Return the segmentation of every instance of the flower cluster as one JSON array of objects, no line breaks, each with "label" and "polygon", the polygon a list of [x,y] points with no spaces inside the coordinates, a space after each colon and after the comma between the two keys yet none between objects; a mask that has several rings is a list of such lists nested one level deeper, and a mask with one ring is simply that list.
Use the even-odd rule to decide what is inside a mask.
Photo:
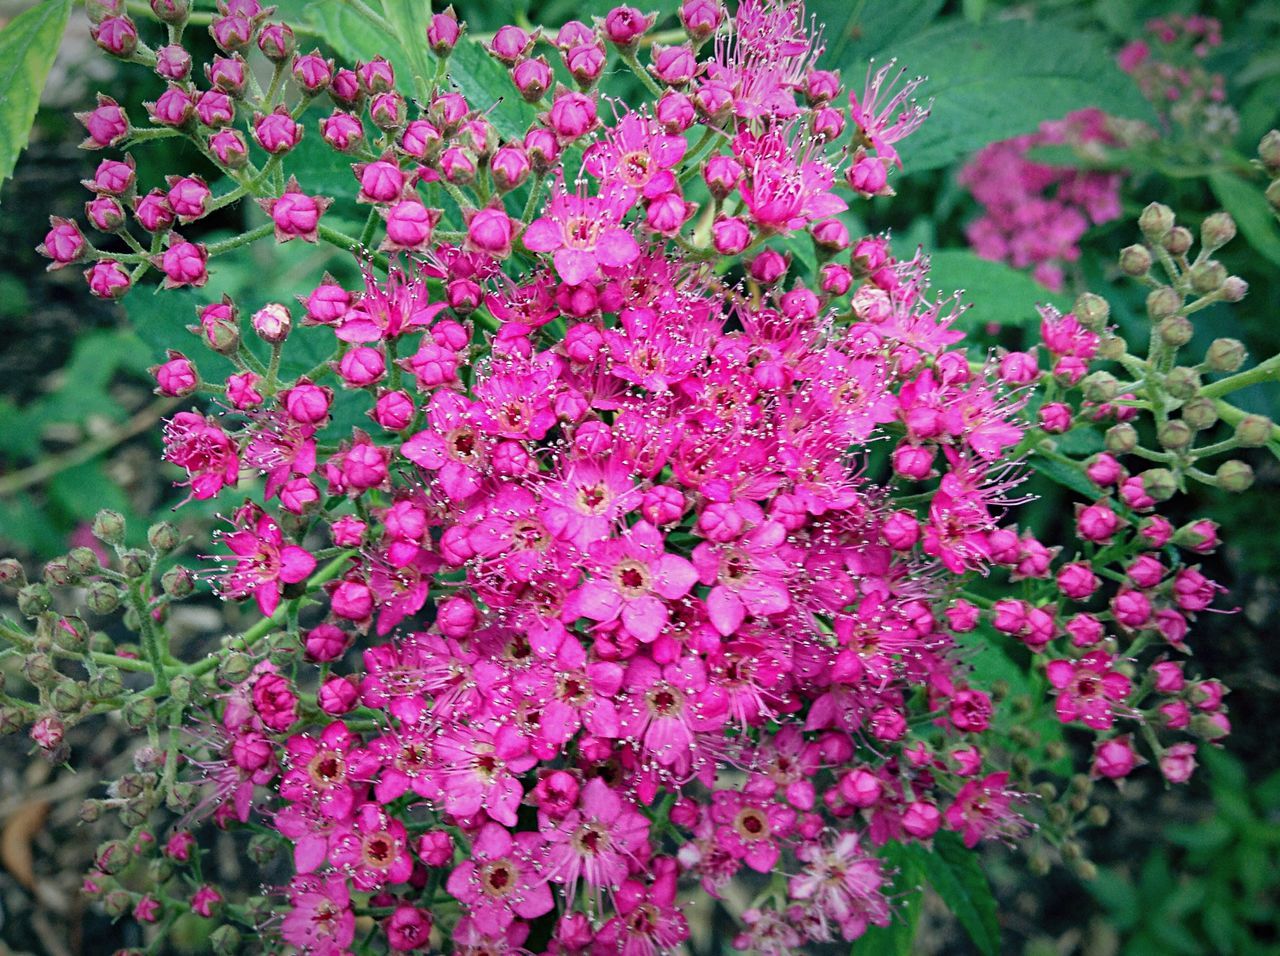
[{"label": "flower cluster", "polygon": [[[206,294],[190,330],[235,368],[214,382],[201,361],[174,350],[153,370],[159,393],[191,402],[165,425],[165,455],[192,499],[224,502],[227,525],[201,575],[225,601],[253,601],[261,619],[206,661],[175,663],[162,627],[166,607],[198,584],[181,566],[153,582],[155,560],[179,544],[168,525],[152,530],[148,550],[126,549],[119,517],[104,512],[94,532],[117,552],[117,571],[83,548],[45,570],[53,585],[90,581],[95,614],[127,604],[140,647],[99,646],[8,563],[2,567],[41,634],[14,633],[40,697],[4,719],[38,717],[32,738],[57,754],[66,726],[114,704],[124,671],[153,673],[156,689],[129,694],[124,718],[152,737],[130,782],[85,811],[119,810],[131,838],[104,844],[85,888],[110,910],[150,922],[180,909],[228,915],[214,945],[235,952],[238,922],[312,955],[368,950],[649,954],[674,951],[689,937],[684,887],[739,905],[734,879],[776,875],[742,913],[738,948],[766,954],[855,938],[892,920],[893,872],[879,851],[887,845],[1031,840],[1037,795],[1068,844],[1086,823],[1089,781],[1061,792],[1051,772],[1069,723],[1091,742],[1093,777],[1120,779],[1150,758],[1170,782],[1190,777],[1196,742],[1228,732],[1223,685],[1184,673],[1190,625],[1220,590],[1190,563],[1219,543],[1211,521],[1176,529],[1155,510],[1187,475],[1237,489],[1248,481],[1239,461],[1206,476],[1198,459],[1271,437],[1272,425],[1248,415],[1232,440],[1196,449],[1189,432],[1213,426],[1194,371],[1167,370],[1197,308],[1245,293],[1209,255],[1231,238],[1229,216],[1206,225],[1198,260],[1162,206],[1143,214],[1148,245],[1125,250],[1125,271],[1148,278],[1154,253],[1174,271],[1151,305],[1162,374],[1121,381],[1102,366],[1124,355],[1099,297],[1084,295],[1070,315],[1045,309],[1038,349],[971,357],[955,301],[930,298],[927,257],[895,258],[886,236],[852,237],[843,214],[857,198],[888,194],[899,142],[926,118],[891,65],[852,92],[817,62],[822,49],[799,2],[743,0],[733,18],[716,0],[684,0],[677,46],[653,42],[654,18],[628,6],[551,31],[505,26],[479,45],[448,10],[424,25],[437,77],[412,76],[412,102],[382,58],[346,68],[294,49],[293,33],[253,0],[220,0],[203,91],[179,42],[186,7],[153,2],[172,42],[152,51],[122,8],[97,0],[95,38],[109,52],[153,68],[170,82],[140,130],[108,99],[86,118],[91,145],[109,149],[172,133],[195,141],[224,176],[214,189],[194,174],[141,194],[130,158],[102,162],[89,212],[110,206],[116,252],[91,247],[74,223],[56,220],[43,248],[55,265],[85,264],[93,291],[115,296],[154,273],[164,287],[203,286],[212,260],[244,241],[325,241],[359,256],[359,279],[322,278],[297,298],[252,309]],[[208,820],[255,830],[249,856],[266,861],[287,847],[293,873],[267,897],[226,906],[216,888],[135,887],[127,876],[134,859],[200,862],[193,828]],[[373,209],[359,240],[325,222],[332,203],[283,174],[320,95],[319,137],[352,165],[351,197]],[[1033,143],[1104,134],[1091,112],[987,157],[987,172],[1022,183],[1018,207],[1053,183],[1059,212],[1080,204],[1097,220],[1115,215],[1112,181],[994,170]],[[1016,523],[1020,481],[1039,459],[1085,488],[1071,550],[1050,546]],[[495,59],[529,108],[527,129],[496,122],[447,83],[449,56],[465,43]],[[224,243],[204,245],[174,231],[240,199],[257,199],[272,222]],[[1014,705],[1045,719],[1009,730],[1004,688],[981,665],[990,653],[1013,656],[1046,680],[1049,700],[1019,694]],[[1057,451],[1055,435],[1106,427],[1106,450],[1081,463]],[[632,107],[602,90],[615,60],[651,98]],[[57,672],[55,657],[93,646],[87,689]],[[286,377],[282,358],[300,338],[328,360]],[[1132,421],[1142,408],[1158,414],[1161,450],[1142,448]],[[254,45],[276,70],[264,94],[245,60]],[[1205,367],[1231,372],[1244,356],[1223,339]],[[1066,259],[1080,232],[1064,227],[1060,243],[1026,262]],[[1012,740],[1058,749],[1041,762],[1010,752]],[[160,803],[182,814],[176,830],[156,839]],[[356,944],[357,920],[376,918],[376,939]],[[554,56],[575,86],[555,84]]]},{"label": "flower cluster", "polygon": [[1037,147],[1067,145],[1086,152],[1092,145],[1111,146],[1118,144],[1104,112],[1091,108],[1072,113],[1062,120],[1044,122],[1037,132],[987,145],[962,169],[959,179],[983,209],[983,214],[965,228],[971,247],[983,258],[1006,262],[1018,269],[1031,268],[1037,281],[1053,291],[1060,291],[1064,283],[1064,267],[1079,260],[1080,241],[1090,226],[1112,221],[1120,216],[1120,173],[1086,170],[1032,160],[1027,155]]}]

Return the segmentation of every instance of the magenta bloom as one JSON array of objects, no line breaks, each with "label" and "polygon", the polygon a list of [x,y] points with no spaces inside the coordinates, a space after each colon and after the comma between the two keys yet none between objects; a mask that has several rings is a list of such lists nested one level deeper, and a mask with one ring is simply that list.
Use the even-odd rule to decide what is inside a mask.
[{"label": "magenta bloom", "polygon": [[289,911],[285,914],[281,927],[281,935],[286,943],[314,956],[342,956],[354,940],[355,930],[355,915],[350,906],[350,892],[344,877],[335,872],[322,877],[300,876],[294,878],[289,888]]},{"label": "magenta bloom", "polygon": [[495,735],[475,728],[455,727],[442,732],[435,745],[438,784],[443,796],[446,810],[455,816],[468,817],[484,810],[490,817],[507,826],[514,826],[523,791],[518,777],[538,762],[536,756],[527,753],[523,742],[508,734]]},{"label": "magenta bloom", "polygon": [[888,926],[890,919],[890,908],[882,890],[885,880],[882,861],[860,849],[858,833],[845,832],[828,841],[803,844],[795,853],[806,866],[803,873],[788,880],[788,890],[792,898],[810,900],[821,917],[838,925],[843,939],[850,941],[864,935],[869,925]]},{"label": "magenta bloom", "polygon": [[[923,81],[922,76],[910,80],[894,93],[889,95],[906,71],[903,67],[889,79],[896,63],[892,61],[872,74],[869,66],[865,91],[862,97],[851,91],[849,97],[851,118],[865,144],[875,149],[879,157],[903,166],[892,144],[901,140],[920,127],[929,114],[929,107],[921,107],[910,96]],[[881,101],[882,96],[890,96],[887,101]]]},{"label": "magenta bloom", "polygon": [[383,808],[375,803],[364,803],[356,811],[353,823],[335,832],[330,841],[329,860],[336,867],[350,874],[354,887],[362,891],[377,890],[388,884],[401,883],[408,879],[413,869],[413,861],[409,851],[407,833],[403,823],[389,816]]},{"label": "magenta bloom", "polygon": [[237,600],[253,595],[262,613],[269,618],[280,604],[282,585],[298,583],[307,579],[316,567],[316,559],[302,547],[286,543],[278,523],[272,516],[255,507],[242,509],[238,516],[238,530],[224,536],[226,545],[236,557],[236,566],[220,577],[219,582],[224,596]]},{"label": "magenta bloom", "polygon": [[676,600],[687,594],[698,578],[697,571],[687,559],[665,552],[662,534],[642,520],[621,537],[597,543],[591,550],[593,560],[598,562],[600,573],[583,584],[573,595],[570,606],[573,612],[596,621],[607,622],[620,619],[623,627],[636,638],[646,643],[653,642],[670,620],[670,609],[664,601]]},{"label": "magenta bloom", "polygon": [[1114,658],[1102,650],[1093,650],[1076,661],[1062,660],[1049,661],[1045,669],[1050,682],[1058,691],[1056,711],[1059,718],[1064,724],[1079,720],[1091,729],[1104,730],[1113,726],[1115,706],[1125,700],[1133,687],[1128,677],[1112,669]]},{"label": "magenta bloom", "polygon": [[659,123],[643,115],[632,112],[625,115],[609,130],[605,139],[588,149],[584,156],[584,166],[590,174],[602,180],[606,187],[621,186],[636,196],[652,199],[677,188],[676,178],[671,171],[683,158],[687,145],[683,137],[666,133]]},{"label": "magenta bloom", "polygon": [[649,853],[649,821],[600,778],[592,778],[582,790],[578,807],[558,821],[543,821],[542,831],[548,842],[544,859],[545,871],[552,882],[565,884],[570,897],[575,895],[578,879],[584,879],[593,889],[619,887],[629,874],[629,861],[642,861]]},{"label": "magenta bloom", "polygon": [[723,636],[731,635],[741,626],[747,615],[765,616],[786,611],[792,604],[786,581],[790,566],[779,551],[786,538],[786,529],[776,522],[768,521],[754,529],[737,541],[720,545],[704,542],[694,548],[692,559],[702,584],[712,587],[706,600],[712,623]]},{"label": "magenta bloom", "polygon": [[167,423],[164,435],[165,459],[187,471],[192,498],[202,500],[214,497],[225,486],[234,486],[238,479],[239,459],[235,443],[212,419],[192,412],[179,412]]},{"label": "magenta bloom", "polygon": [[495,823],[485,823],[471,847],[471,856],[450,873],[446,885],[448,892],[466,905],[478,929],[489,937],[499,937],[516,918],[534,919],[550,911],[555,905],[536,856],[542,839],[535,833],[521,833],[514,836],[505,828]]},{"label": "magenta bloom", "polygon": [[635,741],[642,750],[663,766],[688,767],[695,747],[695,735],[699,732],[716,730],[724,726],[727,716],[727,699],[719,689],[708,684],[706,672],[701,660],[695,657],[688,657],[662,667],[644,656],[632,658],[624,679],[625,696],[620,706],[620,731],[623,738]]},{"label": "magenta bloom", "polygon": [[561,180],[553,192],[545,215],[530,224],[523,237],[524,245],[533,252],[551,253],[555,268],[561,279],[571,285],[578,285],[598,275],[601,268],[623,269],[640,256],[640,248],[630,231],[619,225],[631,203],[625,190],[607,187],[596,197],[567,193]]}]

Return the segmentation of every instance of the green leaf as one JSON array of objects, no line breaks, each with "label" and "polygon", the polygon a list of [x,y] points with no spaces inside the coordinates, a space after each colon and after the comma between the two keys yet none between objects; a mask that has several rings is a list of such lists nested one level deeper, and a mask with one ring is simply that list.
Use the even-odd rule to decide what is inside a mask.
[{"label": "green leaf", "polygon": [[925,29],[936,17],[943,5],[943,0],[909,0],[905,2],[887,3],[880,0],[810,0],[806,10],[825,26],[824,37],[827,43],[824,58],[830,65],[842,67],[863,62],[878,54],[893,55],[895,46]]},{"label": "green leaf", "polygon": [[1226,211],[1235,219],[1240,232],[1254,250],[1275,265],[1280,266],[1280,230],[1261,191],[1251,184],[1229,172],[1213,172],[1208,177],[1213,192]]},{"label": "green leaf", "polygon": [[[388,34],[341,0],[289,0],[280,6],[282,15],[305,24],[325,41],[348,65],[381,56],[390,61],[396,72],[397,85],[406,96],[413,96],[415,92],[412,85],[413,64],[399,38]],[[375,9],[379,5],[375,2],[369,5]],[[425,21],[420,29],[425,30]]]},{"label": "green leaf", "polygon": [[9,178],[21,152],[26,146],[46,79],[58,50],[71,5],[70,0],[46,0],[13,19],[0,33],[0,184]]},{"label": "green leaf", "polygon": [[966,249],[944,249],[931,254],[930,284],[933,290],[946,295],[956,291],[964,290],[964,300],[973,304],[965,313],[962,322],[966,328],[974,328],[990,322],[1003,326],[1035,324],[1040,319],[1035,307],[1039,304],[1050,304],[1064,310],[1070,307],[1070,298],[1051,292],[1032,278],[1030,274],[1003,263],[984,259]]},{"label": "green leaf", "polygon": [[1000,934],[995,900],[976,853],[965,847],[957,834],[944,830],[935,836],[933,852],[920,852],[918,859],[931,886],[956,917],[977,949],[984,954],[994,954],[1000,952]]},{"label": "green leaf", "polygon": [[1098,488],[1079,470],[1055,460],[1033,453],[1027,461],[1033,469],[1061,485],[1079,493],[1090,500],[1096,499],[1098,495]]},{"label": "green leaf", "polygon": [[917,171],[944,166],[994,141],[1035,130],[1044,119],[1060,117],[1076,109],[1095,106],[1115,115],[1155,122],[1153,111],[1134,83],[1115,64],[1101,36],[1044,23],[1005,21],[975,25],[957,21],[939,25],[894,45],[892,52],[911,73],[926,72],[930,78],[918,92],[934,100],[932,115],[900,148],[907,171]]},{"label": "green leaf", "polygon": [[870,926],[865,934],[854,943],[851,956],[908,956],[915,951],[914,941],[923,907],[923,893],[924,871],[918,857],[921,848],[890,842],[878,852],[893,871],[892,891],[894,900],[892,921],[887,927]]},{"label": "green leaf", "polygon": [[521,140],[535,119],[535,110],[520,97],[506,70],[488,55],[477,41],[464,37],[456,46],[450,58],[450,77],[473,107],[484,111],[497,132],[507,140]]}]

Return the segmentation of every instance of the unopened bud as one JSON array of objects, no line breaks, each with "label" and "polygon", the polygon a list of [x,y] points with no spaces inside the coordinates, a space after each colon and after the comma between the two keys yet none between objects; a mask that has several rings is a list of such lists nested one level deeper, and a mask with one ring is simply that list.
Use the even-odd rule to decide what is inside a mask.
[{"label": "unopened bud", "polygon": [[1053,783],[1045,781],[1036,785],[1034,791],[1042,800],[1051,801],[1056,799],[1058,795],[1058,789]]},{"label": "unopened bud", "polygon": [[1093,826],[1106,826],[1110,819],[1110,810],[1104,805],[1098,804],[1089,808],[1086,818],[1089,824]]},{"label": "unopened bud", "polygon": [[1248,283],[1239,276],[1227,276],[1220,288],[1220,296],[1222,300],[1231,303],[1241,302],[1248,292]]},{"label": "unopened bud", "polygon": [[230,685],[239,684],[249,676],[253,665],[249,657],[242,653],[234,652],[227,655],[219,665],[217,671],[220,682]]},{"label": "unopened bud", "polygon": [[1162,340],[1171,347],[1181,348],[1190,342],[1194,334],[1194,329],[1189,319],[1180,315],[1172,315],[1159,322],[1158,332]]},{"label": "unopened bud", "polygon": [[1265,191],[1265,197],[1273,210],[1280,211],[1280,179],[1276,179],[1271,182]]},{"label": "unopened bud", "polygon": [[1274,425],[1270,418],[1259,414],[1247,414],[1237,425],[1235,431],[1235,440],[1243,447],[1259,447],[1263,446],[1272,439],[1274,432]]},{"label": "unopened bud", "polygon": [[1146,207],[1141,214],[1138,221],[1139,227],[1145,237],[1152,242],[1162,241],[1174,227],[1175,219],[1173,211],[1164,204],[1153,202]]},{"label": "unopened bud", "polygon": [[1122,250],[1119,257],[1119,264],[1121,271],[1127,275],[1135,278],[1144,276],[1150,271],[1152,264],[1152,256],[1146,247],[1140,244],[1135,244],[1127,247]]},{"label": "unopened bud", "polygon": [[1105,335],[1099,339],[1097,354],[1098,359],[1104,361],[1114,361],[1119,359],[1127,353],[1127,344],[1121,336]]},{"label": "unopened bud", "polygon": [[117,545],[123,542],[125,530],[125,519],[117,512],[103,509],[96,514],[92,527],[92,533],[100,540],[109,545]]},{"label": "unopened bud", "polygon": [[1215,476],[1219,487],[1226,491],[1233,493],[1242,493],[1252,486],[1254,479],[1253,469],[1247,463],[1237,460],[1230,460],[1223,463],[1218,469]]},{"label": "unopened bud", "polygon": [[[1059,827],[1065,825],[1069,818],[1068,808],[1059,803],[1049,806],[1047,810],[1048,818],[1052,824]],[[1062,851],[1065,858],[1067,851],[1067,845],[1063,845]]]},{"label": "unopened bud", "polygon": [[1179,419],[1171,419],[1160,426],[1157,435],[1158,442],[1163,448],[1171,450],[1180,450],[1190,445],[1194,435],[1193,431],[1188,424]]},{"label": "unopened bud", "polygon": [[1211,399],[1203,398],[1193,398],[1182,407],[1182,418],[1191,428],[1197,431],[1203,431],[1213,427],[1219,419],[1215,404]]},{"label": "unopened bud", "polygon": [[38,687],[50,684],[60,676],[57,671],[53,661],[46,653],[36,653],[27,656],[23,661],[22,670],[24,678],[31,684]]},{"label": "unopened bud", "polygon": [[1082,381],[1083,393],[1087,400],[1097,403],[1105,403],[1114,400],[1119,393],[1119,383],[1115,377],[1106,371],[1099,371],[1091,374]]},{"label": "unopened bud", "polygon": [[1210,215],[1203,221],[1201,228],[1201,247],[1210,254],[1228,243],[1235,237],[1237,230],[1235,222],[1231,215],[1225,212],[1218,212]]},{"label": "unopened bud", "polygon": [[52,587],[69,587],[79,582],[79,576],[73,573],[69,567],[65,558],[56,558],[46,563],[43,574],[45,582]]},{"label": "unopened bud", "polygon": [[85,689],[83,685],[76,681],[69,679],[62,679],[57,682],[49,693],[49,702],[52,707],[61,714],[70,714],[79,710],[85,701]]},{"label": "unopened bud", "polygon": [[85,547],[78,547],[71,550],[66,557],[67,565],[71,573],[81,578],[97,571],[99,567],[99,562],[96,554],[92,549]]},{"label": "unopened bud", "polygon": [[154,699],[147,697],[134,697],[127,701],[123,708],[123,715],[126,725],[132,730],[138,731],[145,730],[153,724],[156,718],[157,709]]},{"label": "unopened bud", "polygon": [[1106,299],[1093,293],[1085,292],[1078,297],[1074,304],[1073,311],[1079,321],[1087,328],[1094,331],[1100,331],[1105,325],[1110,315],[1110,306]]},{"label": "unopened bud", "polygon": [[91,824],[96,822],[102,817],[102,805],[100,801],[92,799],[88,799],[82,802],[78,815],[81,823]]},{"label": "unopened bud", "polygon": [[1265,169],[1273,175],[1280,173],[1280,130],[1272,130],[1267,132],[1259,142],[1258,151],[1259,158]]},{"label": "unopened bud", "polygon": [[1033,876],[1042,877],[1046,876],[1052,871],[1052,862],[1047,854],[1041,850],[1037,849],[1032,851],[1028,855],[1028,866],[1030,871]]},{"label": "unopened bud", "polygon": [[188,810],[194,805],[198,790],[194,784],[182,780],[174,784],[165,801],[167,807],[174,812],[182,812]]},{"label": "unopened bud", "polygon": [[209,944],[215,956],[234,956],[242,951],[242,940],[240,932],[233,926],[229,924],[224,924],[214,931],[209,938]]},{"label": "unopened bud", "polygon": [[172,699],[181,704],[187,703],[191,700],[192,684],[191,677],[180,674],[174,676],[170,682],[170,695]]},{"label": "unopened bud", "polygon": [[1092,881],[1096,879],[1098,875],[1098,869],[1095,863],[1086,859],[1082,859],[1075,862],[1072,867],[1077,876],[1084,881]]},{"label": "unopened bud", "polygon": [[1217,372],[1235,372],[1243,365],[1248,353],[1244,345],[1239,340],[1231,338],[1220,338],[1214,340],[1210,345],[1205,356],[1205,365],[1211,370]]},{"label": "unopened bud", "polygon": [[17,596],[17,603],[20,613],[29,618],[34,618],[49,608],[53,599],[47,587],[42,583],[27,584],[19,590]]},{"label": "unopened bud", "polygon": [[161,578],[161,586],[165,594],[172,598],[183,598],[193,593],[195,585],[195,578],[191,571],[185,567],[175,566],[164,573]]},{"label": "unopened bud", "polygon": [[162,884],[173,876],[173,863],[167,858],[162,856],[154,858],[147,863],[147,877],[149,884],[157,886]]},{"label": "unopened bud", "polygon": [[0,585],[19,588],[26,585],[27,581],[25,571],[20,562],[12,558],[0,559]]},{"label": "unopened bud", "polygon": [[89,589],[86,603],[89,610],[98,615],[110,615],[118,609],[120,602],[120,592],[116,586],[106,581],[98,581],[91,585]]},{"label": "unopened bud", "polygon": [[127,892],[122,890],[115,890],[103,896],[102,904],[104,911],[114,919],[122,917],[130,910],[132,903],[131,895]]},{"label": "unopened bud", "polygon": [[126,577],[133,579],[141,578],[149,572],[152,566],[151,557],[144,551],[137,549],[131,549],[121,554],[121,569]]},{"label": "unopened bud", "polygon": [[1164,239],[1162,244],[1166,251],[1175,256],[1184,256],[1192,246],[1194,239],[1191,231],[1181,226],[1175,226]]},{"label": "unopened bud", "polygon": [[1209,259],[1201,262],[1192,267],[1189,273],[1190,281],[1193,289],[1200,294],[1207,294],[1219,290],[1225,281],[1228,275],[1226,268],[1216,260]]},{"label": "unopened bud", "polygon": [[160,522],[148,528],[148,543],[153,550],[162,553],[167,553],[177,547],[180,542],[180,538],[176,527],[168,522]]},{"label": "unopened bud", "polygon": [[1108,429],[1104,437],[1104,443],[1107,450],[1113,454],[1120,455],[1131,453],[1138,446],[1138,436],[1135,428],[1130,423],[1119,423]]},{"label": "unopened bud", "polygon": [[1170,286],[1160,286],[1149,293],[1146,300],[1146,306],[1147,312],[1152,321],[1158,322],[1177,313],[1183,304],[1183,297]]},{"label": "unopened bud", "polygon": [[121,672],[115,667],[106,667],[101,669],[88,680],[87,689],[90,698],[96,701],[108,700],[114,698],[123,692],[123,680]]},{"label": "unopened bud", "polygon": [[[1144,489],[1149,496],[1158,502],[1170,500],[1178,491],[1178,484],[1176,476],[1167,468],[1153,468],[1142,473],[1141,477]],[[1172,422],[1168,424],[1175,424],[1185,429],[1185,425],[1180,422]]]},{"label": "unopened bud", "polygon": [[1181,402],[1191,399],[1198,393],[1201,383],[1199,374],[1191,367],[1179,366],[1171,370],[1165,378],[1164,383],[1165,390],[1173,397]]},{"label": "unopened bud", "polygon": [[274,859],[278,852],[276,839],[273,835],[263,834],[257,834],[250,839],[247,846],[247,853],[251,860],[259,864],[265,864]]},{"label": "unopened bud", "polygon": [[1061,759],[1067,755],[1066,745],[1061,741],[1054,740],[1047,743],[1045,749],[1045,753],[1047,758],[1052,761],[1056,761]]},{"label": "unopened bud", "polygon": [[1229,730],[1205,714],[1197,714],[1191,720],[1190,729],[1192,733],[1203,739],[1212,741],[1220,739],[1228,734]]}]

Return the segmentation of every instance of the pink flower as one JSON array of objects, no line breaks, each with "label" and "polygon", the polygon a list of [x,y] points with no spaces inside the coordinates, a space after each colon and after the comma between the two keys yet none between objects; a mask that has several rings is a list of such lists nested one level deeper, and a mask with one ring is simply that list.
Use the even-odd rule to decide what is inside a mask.
[{"label": "pink flower", "polygon": [[690,656],[662,667],[646,657],[636,656],[630,662],[623,682],[624,696],[619,708],[620,735],[636,742],[640,748],[662,766],[680,768],[688,766],[695,748],[695,734],[718,729],[724,725],[727,715],[727,701],[720,689],[708,684],[705,668],[698,658]]},{"label": "pink flower", "polygon": [[1131,691],[1131,683],[1126,676],[1112,669],[1114,659],[1103,650],[1093,650],[1077,661],[1059,660],[1050,661],[1045,668],[1051,684],[1059,691],[1056,706],[1058,717],[1064,724],[1079,720],[1092,729],[1099,730],[1109,729],[1113,722],[1116,705],[1125,701]]},{"label": "pink flower", "polygon": [[574,286],[599,275],[600,269],[621,269],[633,263],[640,256],[640,249],[630,231],[618,225],[630,206],[625,190],[607,188],[595,197],[567,193],[561,180],[554,189],[545,215],[533,221],[524,234],[523,243],[532,252],[551,253],[555,268],[561,279]]},{"label": "pink flower", "polygon": [[437,778],[447,811],[459,817],[471,816],[483,809],[492,819],[507,826],[516,825],[516,812],[524,793],[518,777],[535,764],[537,759],[514,734],[501,731],[496,735],[480,729],[459,727],[444,731],[435,743],[434,754],[437,767]]},{"label": "pink flower", "polygon": [[322,877],[298,876],[290,883],[288,897],[290,909],[284,916],[280,932],[285,942],[315,956],[342,956],[354,940],[355,930],[355,915],[350,906],[350,895],[346,880],[341,874],[331,873]]},{"label": "pink flower", "polygon": [[222,537],[225,543],[235,557],[235,566],[220,577],[219,582],[223,595],[236,601],[252,595],[263,615],[271,617],[279,605],[283,586],[306,580],[316,568],[315,558],[303,548],[285,542],[278,521],[257,507],[245,507],[237,513],[237,530]]},{"label": "pink flower", "polygon": [[819,920],[836,923],[843,939],[850,941],[864,935],[869,925],[887,926],[890,920],[890,910],[882,889],[885,881],[881,860],[860,850],[858,834],[847,832],[825,841],[803,843],[795,853],[806,866],[803,873],[788,880],[788,893],[794,899],[809,902]]},{"label": "pink flower", "polygon": [[534,919],[552,910],[555,902],[543,875],[537,853],[541,841],[536,833],[520,833],[513,836],[506,828],[495,823],[487,823],[482,826],[471,847],[471,856],[451,872],[446,883],[447,891],[466,905],[469,914],[479,929],[489,937],[500,936],[516,918]]},{"label": "pink flower", "polygon": [[550,881],[566,885],[570,897],[575,894],[579,878],[595,889],[619,887],[627,877],[632,863],[642,862],[649,854],[649,821],[600,778],[593,778],[582,789],[579,804],[558,820],[540,818],[540,828],[547,841],[542,869]]},{"label": "pink flower", "polygon": [[405,827],[400,821],[389,816],[383,808],[375,803],[365,803],[356,809],[353,823],[335,831],[330,840],[329,859],[333,865],[349,875],[355,888],[362,891],[376,890],[390,884],[401,883],[408,879],[413,869],[413,861],[409,851]]},{"label": "pink flower", "polygon": [[692,561],[702,584],[712,587],[706,599],[712,623],[722,635],[733,635],[749,614],[762,617],[786,611],[792,604],[786,581],[790,566],[784,556],[785,528],[777,522],[766,521],[737,540],[720,545],[704,542],[693,548]]},{"label": "pink flower", "polygon": [[178,412],[166,425],[164,438],[166,449],[164,459],[187,470],[191,497],[201,500],[212,498],[225,486],[235,486],[238,477],[239,460],[235,443],[212,419],[190,412]]},{"label": "pink flower", "polygon": [[972,780],[963,786],[945,813],[945,820],[949,828],[962,834],[965,845],[971,848],[983,839],[993,837],[1016,836],[1024,830],[1025,824],[1014,808],[1015,793],[1007,789],[1008,773],[1001,772],[990,774],[978,780]]}]

